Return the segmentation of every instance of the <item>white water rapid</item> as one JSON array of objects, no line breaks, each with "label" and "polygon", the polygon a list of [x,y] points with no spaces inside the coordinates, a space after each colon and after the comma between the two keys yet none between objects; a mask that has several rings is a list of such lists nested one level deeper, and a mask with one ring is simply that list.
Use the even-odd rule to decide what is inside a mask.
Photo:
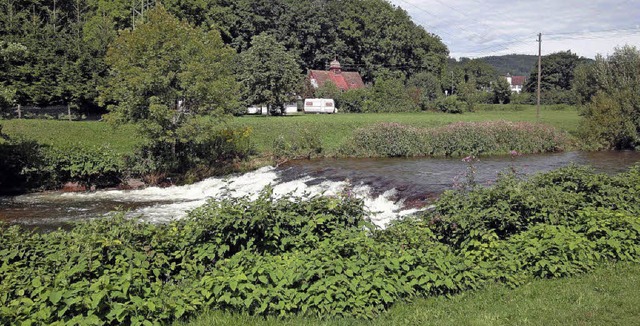
[{"label": "white water rapid", "polygon": [[[337,195],[348,185],[346,181],[329,181],[325,180],[313,185],[313,178],[308,176],[290,181],[282,182],[273,167],[265,167],[255,171],[224,178],[210,178],[194,184],[183,186],[174,186],[166,188],[151,187],[139,190],[117,190],[99,191],[91,193],[67,193],[60,195],[61,199],[71,202],[124,202],[155,203],[148,206],[144,206],[131,211],[129,215],[141,215],[142,219],[154,222],[162,222],[186,216],[189,211],[202,205],[211,198],[220,199],[226,196],[235,198],[246,196],[253,199],[267,186],[273,187],[274,196],[279,197],[289,194],[299,197],[306,195]],[[395,189],[388,190],[377,196],[372,195],[374,191],[369,185],[354,185],[351,192],[357,197],[363,199],[371,220],[376,225],[383,228],[393,219],[417,212],[417,209],[402,209],[404,200],[394,201]]]}]

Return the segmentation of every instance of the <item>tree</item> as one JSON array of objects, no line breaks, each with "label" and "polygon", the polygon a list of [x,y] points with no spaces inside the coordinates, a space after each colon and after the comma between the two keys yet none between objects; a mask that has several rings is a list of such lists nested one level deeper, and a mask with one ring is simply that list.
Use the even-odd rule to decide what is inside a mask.
[{"label": "tree", "polygon": [[443,94],[441,82],[437,76],[429,72],[420,72],[411,77],[407,82],[407,86],[414,102],[420,106],[422,110],[426,110],[431,102],[433,101]]},{"label": "tree", "polygon": [[509,84],[505,78],[501,77],[494,81],[493,86],[494,103],[505,104],[510,102],[511,93],[511,89]]},{"label": "tree", "polygon": [[108,120],[116,122],[133,122],[139,125],[144,136],[162,146],[167,147],[175,158],[178,144],[187,142],[193,136],[193,124],[198,116],[209,115],[219,116],[238,105],[238,87],[231,70],[235,52],[224,44],[219,33],[215,31],[205,32],[173,17],[160,5],[148,12],[145,23],[138,25],[135,30],[124,30],[109,48],[105,62],[112,68],[106,87],[102,87],[101,102],[107,105],[109,111]]},{"label": "tree", "polygon": [[616,148],[620,149],[631,148],[640,149],[640,50],[631,46],[627,46],[620,48],[616,48],[613,54],[605,58],[598,54],[595,63],[585,68],[576,81],[580,103],[587,103],[582,110],[585,117],[581,130],[584,138],[590,140],[590,144],[597,148]]},{"label": "tree", "polygon": [[248,104],[255,105],[266,105],[273,114],[285,104],[294,99],[296,92],[301,85],[301,77],[298,65],[293,55],[286,51],[285,47],[271,35],[263,33],[254,37],[251,42],[251,47],[240,55],[238,79],[243,86],[243,97]]},{"label": "tree", "polygon": [[319,98],[327,98],[334,99],[336,106],[336,108],[340,108],[341,104],[341,98],[342,92],[332,81],[328,80],[323,85],[316,89],[314,93],[314,97]]},{"label": "tree", "polygon": [[[587,62],[586,58],[580,57],[570,51],[553,53],[542,57],[541,86],[541,91],[562,90],[570,90],[574,75],[575,68],[582,63]],[[534,93],[537,89],[537,62],[532,69],[529,77],[524,87],[526,92]]]},{"label": "tree", "polygon": [[375,80],[374,85],[367,90],[367,97],[363,104],[362,111],[367,113],[392,112],[402,112],[415,111],[418,107],[412,100],[406,89],[402,80],[398,78],[386,78],[380,77]]},{"label": "tree", "polygon": [[[0,41],[0,70],[6,70],[8,66],[15,65],[18,58],[24,55],[27,51],[26,47],[18,43],[6,42]],[[2,112],[6,109],[15,106],[16,102],[16,87],[11,85],[7,85],[2,81],[0,81],[0,112]]]}]

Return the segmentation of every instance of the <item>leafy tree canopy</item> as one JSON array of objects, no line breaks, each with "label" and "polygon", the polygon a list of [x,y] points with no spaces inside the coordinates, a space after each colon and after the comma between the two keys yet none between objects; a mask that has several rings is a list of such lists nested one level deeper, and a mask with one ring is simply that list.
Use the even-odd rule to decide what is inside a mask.
[{"label": "leafy tree canopy", "polygon": [[[541,91],[560,90],[570,90],[576,67],[588,61],[588,59],[578,56],[570,51],[559,52],[548,55],[542,57],[541,66]],[[538,81],[537,62],[532,69],[529,77],[524,87],[525,91],[533,93],[537,90],[537,79]]]},{"label": "leafy tree canopy", "polygon": [[584,138],[592,140],[598,148],[631,148],[640,149],[640,50],[631,46],[626,46],[621,48],[617,48],[611,56],[605,57],[598,55],[594,64],[581,68],[574,82],[575,91],[578,97],[578,102],[585,103],[583,111],[585,118],[582,130]]},{"label": "leafy tree canopy", "polygon": [[[431,34],[413,22],[405,11],[382,0],[195,0],[191,1],[169,0],[162,2],[167,11],[176,17],[202,29],[220,31],[223,42],[240,53],[249,49],[254,36],[264,32],[274,36],[296,60],[297,70],[303,72],[309,69],[325,69],[328,62],[338,55],[345,70],[359,71],[366,82],[372,82],[381,70],[388,69],[403,72],[405,78],[421,72],[429,72],[440,77],[444,71],[448,50],[438,36]],[[29,50],[20,62],[0,68],[0,81],[17,89],[16,99],[20,104],[52,105],[72,102],[78,106],[93,108],[97,103],[97,87],[104,86],[108,67],[104,60],[109,44],[115,40],[119,31],[129,29],[148,18],[147,14],[156,1],[106,0],[72,0],[68,1],[13,0],[0,2],[0,34],[3,40],[22,44]],[[144,17],[131,15],[133,8],[141,12],[144,1],[147,5]]]},{"label": "leafy tree canopy", "polygon": [[286,50],[284,46],[271,35],[264,33],[254,37],[251,43],[251,47],[240,55],[239,72],[238,77],[243,87],[244,96],[250,104],[266,104],[269,108],[276,109],[295,98],[296,92],[300,85],[301,77],[294,55]]},{"label": "leafy tree canopy", "polygon": [[190,135],[181,135],[181,127],[187,125],[188,120],[199,115],[219,115],[238,106],[238,88],[232,70],[235,52],[224,44],[219,33],[212,31],[207,32],[180,21],[165,10],[161,5],[148,12],[147,21],[133,30],[124,30],[110,47],[106,57],[106,63],[112,68],[107,85],[102,90],[102,102],[108,105],[110,120],[118,122],[139,122],[144,133],[152,139],[174,143]]}]

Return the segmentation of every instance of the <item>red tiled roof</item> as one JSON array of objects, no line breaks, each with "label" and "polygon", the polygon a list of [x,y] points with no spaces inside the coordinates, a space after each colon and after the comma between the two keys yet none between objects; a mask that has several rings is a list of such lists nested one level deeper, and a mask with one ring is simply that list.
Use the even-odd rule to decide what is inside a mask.
[{"label": "red tiled roof", "polygon": [[340,89],[344,91],[354,89],[364,88],[364,84],[360,75],[358,72],[348,72],[340,71],[342,72],[332,71],[310,70],[309,75],[310,79],[315,79],[318,85],[318,87],[322,87],[327,81],[331,81]]},{"label": "red tiled roof", "polygon": [[512,76],[511,79],[512,77],[511,85],[516,86],[524,86],[526,80],[526,76]]}]

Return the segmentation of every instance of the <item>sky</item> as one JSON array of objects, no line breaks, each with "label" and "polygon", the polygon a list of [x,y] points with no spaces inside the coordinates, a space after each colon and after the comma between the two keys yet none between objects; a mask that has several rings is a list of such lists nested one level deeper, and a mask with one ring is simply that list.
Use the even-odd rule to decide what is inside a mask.
[{"label": "sky", "polygon": [[455,58],[466,57],[474,58],[495,55],[513,54],[538,54],[538,33],[542,33],[542,55],[569,50],[581,56],[595,58],[596,54],[606,55],[611,54],[616,46],[633,45],[640,49],[640,0],[524,0],[487,0],[388,0],[389,2],[406,10],[416,24],[423,26],[427,31],[438,35],[449,48],[450,56]]}]

